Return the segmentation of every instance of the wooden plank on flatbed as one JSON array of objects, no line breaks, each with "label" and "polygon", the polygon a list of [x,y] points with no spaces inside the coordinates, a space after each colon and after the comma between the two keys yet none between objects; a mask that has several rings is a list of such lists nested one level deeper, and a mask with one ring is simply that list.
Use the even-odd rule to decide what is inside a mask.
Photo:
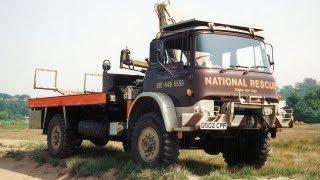
[{"label": "wooden plank on flatbed", "polygon": [[39,98],[29,99],[27,102],[27,106],[30,108],[52,107],[67,106],[75,106],[88,105],[105,104],[107,101],[107,97],[106,93],[96,93],[92,94],[85,94],[75,95],[59,96],[51,97]]}]

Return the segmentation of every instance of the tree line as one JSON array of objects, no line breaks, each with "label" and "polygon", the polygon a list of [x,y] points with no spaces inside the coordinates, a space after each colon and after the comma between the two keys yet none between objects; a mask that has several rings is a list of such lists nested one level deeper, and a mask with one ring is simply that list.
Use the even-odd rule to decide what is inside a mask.
[{"label": "tree line", "polygon": [[18,95],[12,96],[8,94],[0,93],[0,121],[7,120],[14,120],[18,118],[23,118],[21,117],[29,116],[29,110],[26,106],[26,100],[31,97],[27,95]]},{"label": "tree line", "polygon": [[303,121],[309,123],[320,123],[320,86],[315,79],[309,78],[305,78],[303,82],[296,83],[294,86],[290,85],[289,86],[285,86],[279,90],[278,94],[284,98],[285,101],[286,99],[286,104],[288,108],[292,108],[294,111],[294,117],[296,120]]}]

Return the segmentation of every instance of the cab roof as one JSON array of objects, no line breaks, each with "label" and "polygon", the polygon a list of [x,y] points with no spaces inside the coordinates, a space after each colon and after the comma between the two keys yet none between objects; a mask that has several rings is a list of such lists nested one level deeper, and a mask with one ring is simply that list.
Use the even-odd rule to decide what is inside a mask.
[{"label": "cab roof", "polygon": [[188,20],[173,24],[161,27],[161,31],[164,33],[171,33],[185,31],[190,30],[201,29],[218,30],[229,31],[245,33],[254,35],[256,32],[260,32],[263,31],[262,29],[246,27],[242,26],[226,24],[206,21],[195,19],[191,19],[189,20]]}]

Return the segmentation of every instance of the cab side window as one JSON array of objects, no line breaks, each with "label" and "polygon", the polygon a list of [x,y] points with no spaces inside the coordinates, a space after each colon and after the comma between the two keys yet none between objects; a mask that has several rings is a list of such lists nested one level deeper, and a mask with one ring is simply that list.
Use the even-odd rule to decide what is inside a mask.
[{"label": "cab side window", "polygon": [[163,53],[164,57],[163,58],[163,64],[165,64],[178,63],[182,61],[184,65],[188,65],[188,64],[190,57],[190,49],[188,39],[185,37],[180,37],[178,38],[170,39],[166,41],[164,41]]}]

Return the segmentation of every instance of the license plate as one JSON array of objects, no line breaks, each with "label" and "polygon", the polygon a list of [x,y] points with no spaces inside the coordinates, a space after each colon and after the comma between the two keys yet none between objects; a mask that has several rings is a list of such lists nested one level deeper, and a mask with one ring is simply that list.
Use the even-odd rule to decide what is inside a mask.
[{"label": "license plate", "polygon": [[202,122],[200,125],[200,129],[209,130],[226,130],[227,128],[227,123],[225,122]]}]

